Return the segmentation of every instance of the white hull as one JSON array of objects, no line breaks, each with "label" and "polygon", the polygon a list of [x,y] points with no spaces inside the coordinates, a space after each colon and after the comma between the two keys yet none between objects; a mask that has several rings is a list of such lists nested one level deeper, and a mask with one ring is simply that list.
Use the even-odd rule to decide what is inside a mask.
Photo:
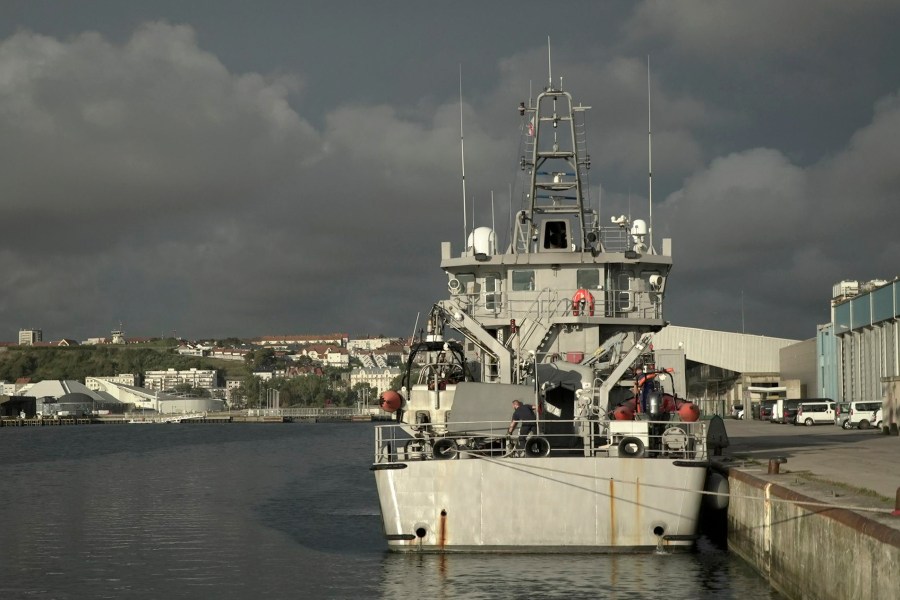
[{"label": "white hull", "polygon": [[690,546],[697,533],[699,509],[707,470],[703,464],[663,459],[596,457],[547,457],[543,458],[482,458],[420,461],[374,465],[386,538],[394,551],[454,551],[609,552]]}]

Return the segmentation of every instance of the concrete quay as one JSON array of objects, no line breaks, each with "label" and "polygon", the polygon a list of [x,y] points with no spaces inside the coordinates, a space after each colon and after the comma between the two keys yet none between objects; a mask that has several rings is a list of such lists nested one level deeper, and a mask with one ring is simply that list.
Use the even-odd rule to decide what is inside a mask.
[{"label": "concrete quay", "polygon": [[830,424],[809,427],[754,421],[726,420],[730,444],[717,466],[728,474],[730,491],[728,514],[728,547],[750,564],[778,591],[790,599],[896,598],[900,589],[900,517],[892,514],[900,505],[900,438],[872,430],[844,430]]}]

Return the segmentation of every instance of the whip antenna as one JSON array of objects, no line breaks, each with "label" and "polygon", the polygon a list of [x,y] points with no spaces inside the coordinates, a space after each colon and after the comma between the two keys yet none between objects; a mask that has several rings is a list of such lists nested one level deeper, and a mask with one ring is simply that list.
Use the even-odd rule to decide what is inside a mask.
[{"label": "whip antenna", "polygon": [[467,252],[467,224],[466,201],[465,163],[464,154],[463,118],[462,82],[461,63],[459,69],[459,94],[460,116],[460,130],[461,152],[462,191],[463,201],[463,221],[464,227],[463,250]]},{"label": "whip antenna", "polygon": [[653,242],[652,191],[652,138],[651,115],[650,88],[650,56],[648,53],[647,60],[647,79],[648,101],[648,192],[649,214],[649,247],[652,253],[655,253]]}]

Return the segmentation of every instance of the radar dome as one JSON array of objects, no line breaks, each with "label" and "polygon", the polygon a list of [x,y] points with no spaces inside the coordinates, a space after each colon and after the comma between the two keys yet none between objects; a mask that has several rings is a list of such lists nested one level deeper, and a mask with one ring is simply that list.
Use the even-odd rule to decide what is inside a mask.
[{"label": "radar dome", "polygon": [[632,235],[639,236],[646,235],[648,232],[647,223],[643,220],[639,219],[634,221],[631,230]]},{"label": "radar dome", "polygon": [[467,242],[468,249],[471,250],[476,254],[482,254],[491,255],[496,254],[496,248],[497,240],[496,235],[492,229],[488,227],[478,227],[469,234]]}]

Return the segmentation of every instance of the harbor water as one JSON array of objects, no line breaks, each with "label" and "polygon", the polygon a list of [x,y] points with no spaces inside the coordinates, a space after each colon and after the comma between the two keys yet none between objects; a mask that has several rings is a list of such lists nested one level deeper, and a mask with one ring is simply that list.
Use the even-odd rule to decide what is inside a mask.
[{"label": "harbor water", "polygon": [[[748,565],[704,539],[689,553],[608,555],[522,554],[437,555],[389,553],[382,537],[378,503],[369,466],[373,450],[371,423],[318,424],[137,424],[0,429],[0,566],[0,599],[193,598],[239,599],[248,598],[656,598],[668,600],[710,598],[780,598]],[[566,510],[560,506],[547,506],[543,510]]]}]

